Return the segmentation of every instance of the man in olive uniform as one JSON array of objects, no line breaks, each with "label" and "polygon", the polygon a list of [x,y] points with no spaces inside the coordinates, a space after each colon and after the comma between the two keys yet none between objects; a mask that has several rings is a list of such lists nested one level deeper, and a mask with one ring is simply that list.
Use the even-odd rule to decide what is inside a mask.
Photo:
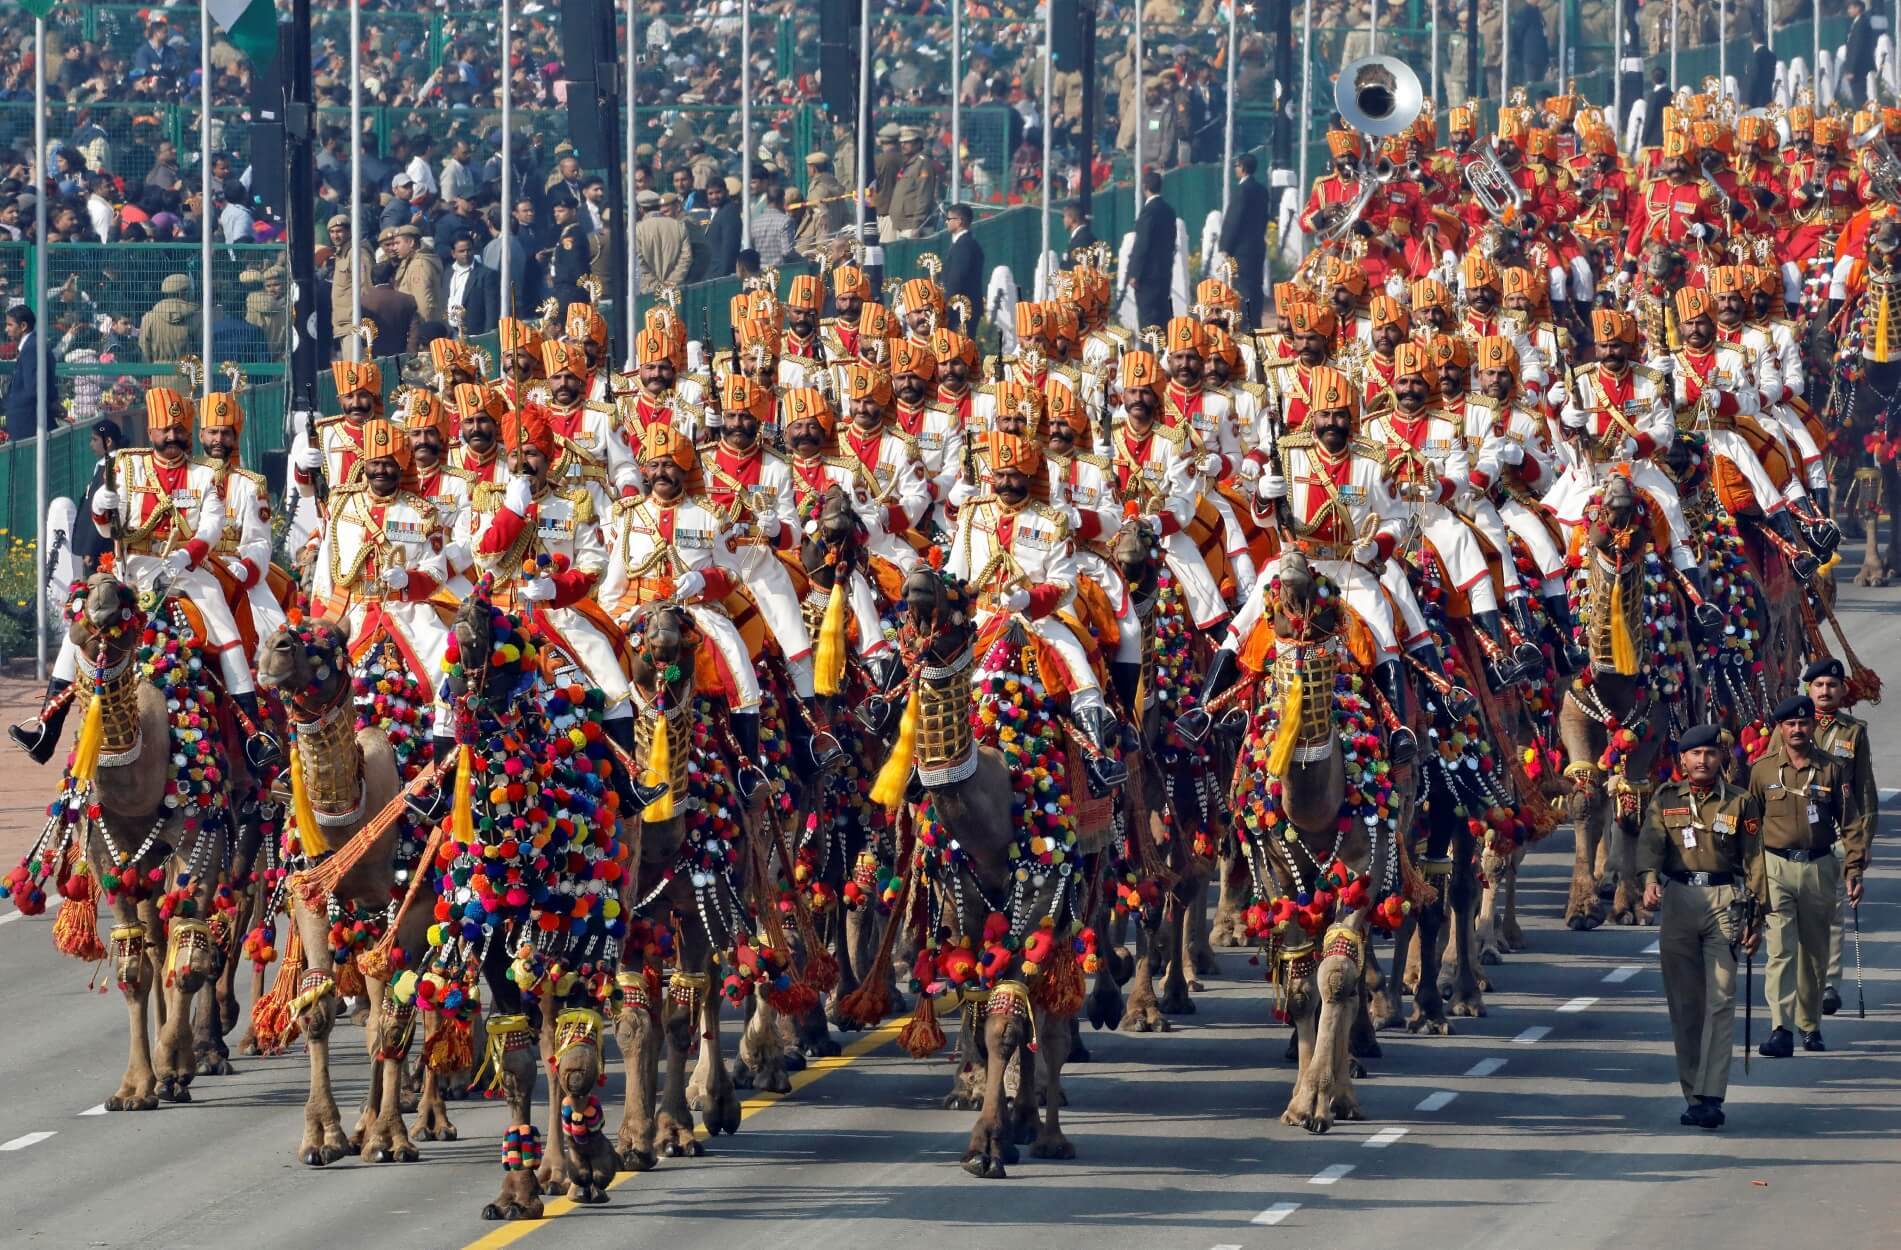
[{"label": "man in olive uniform", "polygon": [[[1811,663],[1801,675],[1816,710],[1816,739],[1823,752],[1841,761],[1848,770],[1848,783],[1860,817],[1866,821],[1864,845],[1870,852],[1878,818],[1878,792],[1874,777],[1866,723],[1842,711],[1847,696],[1846,671],[1841,660],[1829,657]],[[1829,952],[1821,1013],[1832,1016],[1840,1009],[1841,999],[1844,912],[1844,890],[1837,889],[1830,930]],[[1846,855],[1846,841],[1840,840],[1834,849],[1839,860]],[[1868,856],[1865,851],[1863,865],[1865,871]]]},{"label": "man in olive uniform", "polygon": [[[1858,812],[1846,765],[1823,750],[1816,738],[1816,711],[1808,695],[1795,695],[1779,704],[1771,714],[1778,727],[1774,745],[1752,766],[1748,790],[1761,806],[1766,894],[1762,896],[1769,942],[1764,987],[1774,1029],[1758,1050],[1764,1057],[1789,1057],[1795,1048],[1790,1024],[1800,1033],[1804,1051],[1826,1050],[1818,1025],[1837,879],[1845,875],[1850,905],[1858,904],[1866,858],[1866,818]],[[1847,848],[1839,861],[1832,851],[1838,837]]]},{"label": "man in olive uniform", "polygon": [[1761,934],[1754,924],[1741,933],[1732,907],[1742,890],[1761,898],[1760,804],[1750,792],[1723,780],[1727,752],[1717,725],[1701,725],[1684,732],[1678,744],[1681,781],[1660,784],[1647,810],[1637,846],[1637,869],[1644,884],[1643,907],[1660,911],[1660,960],[1682,1091],[1687,1104],[1680,1123],[1714,1130],[1722,1124],[1734,1029],[1736,943],[1754,953]]}]

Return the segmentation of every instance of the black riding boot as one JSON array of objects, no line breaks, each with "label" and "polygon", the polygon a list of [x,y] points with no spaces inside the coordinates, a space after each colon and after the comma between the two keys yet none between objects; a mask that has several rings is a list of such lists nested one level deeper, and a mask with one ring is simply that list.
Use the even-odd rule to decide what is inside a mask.
[{"label": "black riding boot", "polygon": [[1114,739],[1117,733],[1115,718],[1106,707],[1099,704],[1090,707],[1074,709],[1071,717],[1079,731],[1095,750],[1085,758],[1085,771],[1093,797],[1102,797],[1127,780],[1127,768],[1114,753]]},{"label": "black riding boot", "polygon": [[1806,543],[1819,559],[1826,560],[1835,552],[1842,540],[1842,534],[1836,522],[1827,516],[1825,506],[1815,499],[1815,493],[1811,491],[1811,499],[1815,507],[1814,520],[1803,518],[1800,523],[1800,530]]},{"label": "black riding boot", "polygon": [[789,730],[793,740],[795,765],[806,779],[814,777],[825,768],[842,757],[843,752],[836,738],[824,727],[828,722],[825,699],[815,696],[804,701],[805,714],[789,716]]},{"label": "black riding boot", "polygon": [[1794,555],[1790,556],[1791,571],[1798,580],[1806,583],[1812,578],[1820,563],[1815,557],[1800,550],[1805,544],[1797,534],[1793,518],[1785,508],[1769,514],[1763,519],[1766,526],[1796,550]]},{"label": "black riding boot", "polygon": [[[1422,676],[1420,680],[1420,689],[1424,705],[1430,714],[1442,709],[1453,721],[1462,720],[1477,708],[1476,697],[1455,684],[1442,699],[1436,688]],[[1423,662],[1427,672],[1444,674],[1450,672],[1444,656],[1434,642],[1413,649]]]},{"label": "black riding boot", "polygon": [[1504,634],[1501,618],[1497,611],[1481,612],[1474,611],[1472,615],[1473,625],[1500,647],[1503,654],[1499,659],[1487,662],[1487,677],[1495,691],[1501,691],[1528,676],[1527,668],[1514,653]]},{"label": "black riding boot", "polygon": [[1723,612],[1714,604],[1708,601],[1708,587],[1701,568],[1694,566],[1680,571],[1694,588],[1698,601],[1692,609],[1692,622],[1700,638],[1706,641],[1720,634],[1724,624]]},{"label": "black riding boot", "polygon": [[422,825],[432,827],[448,814],[452,803],[452,787],[456,778],[455,760],[457,745],[454,735],[432,734],[432,758],[440,767],[434,785],[407,797],[406,805],[412,817]]},{"label": "black riding boot", "polygon": [[893,717],[898,712],[893,695],[905,676],[904,669],[897,656],[887,652],[864,661],[871,692],[857,714],[860,724],[874,737],[881,737],[891,729]]},{"label": "black riding boot", "polygon": [[255,692],[233,695],[234,701],[251,723],[253,731],[247,736],[244,746],[246,758],[255,775],[283,761],[282,748],[267,727]]},{"label": "black riding boot", "polygon": [[1212,719],[1207,709],[1210,703],[1221,694],[1234,685],[1240,674],[1238,658],[1234,651],[1224,647],[1216,652],[1212,660],[1195,707],[1181,714],[1175,721],[1176,731],[1187,741],[1198,742],[1206,735],[1212,724]]},{"label": "black riding boot", "polygon": [[1110,675],[1125,714],[1131,718],[1135,715],[1142,667],[1139,663],[1111,662]]},{"label": "black riding boot", "polygon": [[61,693],[70,687],[71,683],[56,677],[49,680],[45,699],[40,715],[32,721],[10,726],[7,733],[36,763],[44,764],[48,762],[56,749],[73,700],[67,700],[51,711],[47,710]]},{"label": "black riding boot", "polygon": [[1531,681],[1542,677],[1546,662],[1544,653],[1538,642],[1539,634],[1530,610],[1528,593],[1521,590],[1507,597],[1506,605],[1513,625],[1521,636],[1521,642],[1512,650],[1526,678]]},{"label": "black riding boot", "polygon": [[1389,759],[1393,765],[1403,765],[1411,762],[1416,755],[1417,740],[1408,723],[1410,718],[1410,702],[1406,680],[1403,670],[1403,660],[1393,659],[1379,663],[1373,672],[1374,681],[1390,705],[1399,723],[1391,732],[1389,738]]},{"label": "black riding boot", "polygon": [[1576,640],[1576,623],[1572,614],[1568,594],[1558,593],[1541,598],[1555,638],[1555,649],[1559,671],[1565,677],[1580,671],[1588,661],[1588,655]]},{"label": "black riding boot", "polygon": [[[623,766],[617,756],[613,773],[614,783],[621,800],[621,813],[624,818],[632,817],[667,794],[670,789],[670,780],[663,778],[656,784],[643,784],[639,776]],[[635,721],[632,716],[604,720],[603,728],[608,738],[624,752],[627,759],[638,765],[636,750]]]},{"label": "black riding boot", "polygon": [[734,736],[740,748],[740,757],[737,763],[736,779],[742,799],[750,802],[761,786],[767,782],[767,776],[761,765],[759,742],[759,721],[757,712],[732,711],[730,718]]}]

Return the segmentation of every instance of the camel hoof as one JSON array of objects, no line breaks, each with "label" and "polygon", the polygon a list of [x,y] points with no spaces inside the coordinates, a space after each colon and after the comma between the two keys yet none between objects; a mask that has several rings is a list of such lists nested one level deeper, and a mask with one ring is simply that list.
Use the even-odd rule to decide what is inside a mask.
[{"label": "camel hoof", "polygon": [[670,1158],[693,1157],[701,1157],[705,1154],[704,1147],[695,1138],[684,1143],[674,1141],[666,1142],[661,1153]]},{"label": "camel hoof", "polygon": [[652,1152],[629,1148],[620,1151],[619,1156],[622,1170],[630,1172],[645,1172],[653,1170],[657,1165],[657,1157]]},{"label": "camel hoof", "polygon": [[[1006,1136],[1002,1144],[1001,1163],[1008,1165],[1015,1165],[1019,1163],[1021,1156],[1018,1146],[1018,1141]],[[1034,1128],[1021,1128],[1012,1136],[1027,1141],[1034,1133]]]},{"label": "camel hoof", "polygon": [[1215,948],[1226,949],[1238,948],[1245,945],[1245,937],[1240,927],[1226,917],[1216,919],[1210,930],[1209,939],[1210,945]]},{"label": "camel hoof", "polygon": [[787,1046],[783,1053],[783,1066],[788,1073],[803,1071],[807,1065],[806,1055],[796,1046]]},{"label": "camel hoof", "polygon": [[299,1158],[304,1164],[314,1167],[322,1167],[327,1165],[331,1160],[325,1157],[325,1153],[320,1147],[304,1147]]},{"label": "camel hoof", "polygon": [[1172,1027],[1166,1018],[1156,1009],[1131,1008],[1122,1019],[1121,1026],[1123,1030],[1143,1033],[1172,1031]]},{"label": "camel hoof", "polygon": [[200,1076],[226,1076],[234,1074],[234,1070],[227,1056],[218,1052],[209,1052],[199,1058],[196,1067],[196,1074]]},{"label": "camel hoof", "polygon": [[159,1088],[159,1096],[162,1100],[182,1104],[187,1104],[193,1101],[188,1086],[183,1083],[162,1082]]},{"label": "camel hoof", "polygon": [[1608,901],[1614,896],[1616,889],[1616,882],[1612,877],[1607,876],[1597,882],[1595,886],[1595,895],[1599,900]]},{"label": "camel hoof", "polygon": [[1125,1005],[1119,990],[1093,991],[1086,1002],[1087,1019],[1093,1028],[1115,1030],[1121,1022]]},{"label": "camel hoof", "polygon": [[1183,1015],[1196,1014],[1197,1009],[1186,986],[1178,991],[1165,993],[1160,1000],[1160,1008],[1163,1013],[1169,1015]]},{"label": "camel hoof", "polygon": [[1311,1133],[1318,1135],[1327,1133],[1332,1126],[1332,1116],[1311,1115],[1302,1120],[1302,1126]]},{"label": "camel hoof", "polygon": [[941,1103],[944,1110],[969,1111],[980,1110],[982,1105],[981,1095],[955,1091],[946,1096]]},{"label": "camel hoof", "polygon": [[1348,1075],[1350,1079],[1359,1080],[1370,1079],[1370,1072],[1360,1060],[1349,1056],[1348,1063]]},{"label": "camel hoof", "polygon": [[807,1057],[838,1057],[842,1052],[842,1046],[828,1035],[818,1039],[808,1039],[801,1042],[801,1048]]},{"label": "camel hoof", "polygon": [[732,1078],[735,1089],[750,1090],[755,1089],[753,1072],[745,1062],[736,1060],[732,1072]]},{"label": "camel hoof", "polygon": [[1369,1035],[1363,1039],[1356,1037],[1350,1039],[1350,1056],[1365,1059],[1376,1059],[1384,1057],[1382,1048],[1376,1038]]},{"label": "camel hoof", "polygon": [[[1486,1015],[1486,1010],[1480,997],[1476,994],[1470,996],[1456,995],[1450,998],[1447,1005],[1449,1015],[1462,1018],[1478,1018]],[[1446,1030],[1447,1035],[1452,1032],[1449,1025]]]},{"label": "camel hoof", "polygon": [[972,1176],[981,1179],[1007,1179],[1003,1162],[985,1154],[974,1154],[966,1157],[962,1163],[962,1169]]},{"label": "camel hoof", "polygon": [[1336,1099],[1333,1108],[1334,1119],[1341,1121],[1364,1121],[1366,1117],[1356,1103]]},{"label": "camel hoof", "polygon": [[1442,1019],[1430,1019],[1422,1017],[1415,1017],[1406,1024],[1409,1032],[1431,1036],[1452,1036],[1454,1031],[1450,1023]]},{"label": "camel hoof", "polygon": [[370,1152],[370,1161],[374,1163],[389,1163],[395,1161],[395,1155],[389,1147],[379,1147]]},{"label": "camel hoof", "polygon": [[[1214,976],[1220,971],[1218,962],[1211,950],[1201,949],[1194,952],[1192,971],[1199,976]],[[1193,989],[1199,990],[1204,987],[1194,984]]]},{"label": "camel hoof", "polygon": [[1524,932],[1520,926],[1514,922],[1508,922],[1503,929],[1503,937],[1508,951],[1512,953],[1522,952],[1528,948]]},{"label": "camel hoof", "polygon": [[1064,1136],[1059,1133],[1052,1136],[1039,1136],[1031,1146],[1030,1152],[1032,1157],[1046,1159],[1074,1159],[1076,1154],[1073,1144]]},{"label": "camel hoof", "polygon": [[412,1131],[412,1137],[417,1140],[425,1142],[435,1142],[438,1138],[433,1129],[419,1126]]},{"label": "camel hoof", "polygon": [[1482,949],[1479,954],[1479,962],[1484,965],[1495,966],[1502,964],[1503,958],[1501,951],[1496,947],[1488,947]]},{"label": "camel hoof", "polygon": [[253,1056],[260,1055],[262,1051],[254,1036],[248,1034],[238,1043],[237,1053],[243,1056]]},{"label": "camel hoof", "polygon": [[1574,931],[1590,931],[1600,926],[1603,918],[1593,913],[1579,913],[1568,917],[1566,922],[1568,928]]}]

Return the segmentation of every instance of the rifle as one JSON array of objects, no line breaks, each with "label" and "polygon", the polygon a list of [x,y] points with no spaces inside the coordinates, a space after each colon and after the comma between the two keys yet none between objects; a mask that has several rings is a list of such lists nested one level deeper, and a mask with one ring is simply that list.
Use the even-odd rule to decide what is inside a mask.
[{"label": "rifle", "polygon": [[1858,1018],[1862,1019],[1866,1018],[1862,957],[1861,934],[1859,923],[1859,904],[1850,908],[1855,940],[1856,964],[1856,982],[1858,1006]]},{"label": "rifle", "polygon": [[[1277,384],[1273,387],[1274,399],[1274,414],[1269,429],[1269,444],[1266,450],[1268,466],[1273,475],[1284,479],[1284,468],[1278,444],[1285,427],[1283,387]],[[1294,532],[1294,523],[1289,498],[1284,495],[1276,501],[1272,513],[1272,519],[1283,537],[1291,536]]]},{"label": "rifle", "polygon": [[1732,959],[1736,955],[1738,946],[1742,947],[1745,964],[1745,1034],[1743,1048],[1744,1074],[1749,1072],[1750,1055],[1753,1048],[1753,952],[1747,949],[1746,938],[1757,916],[1757,904],[1746,889],[1737,892],[1727,910],[1727,929],[1737,935],[1732,942]]}]

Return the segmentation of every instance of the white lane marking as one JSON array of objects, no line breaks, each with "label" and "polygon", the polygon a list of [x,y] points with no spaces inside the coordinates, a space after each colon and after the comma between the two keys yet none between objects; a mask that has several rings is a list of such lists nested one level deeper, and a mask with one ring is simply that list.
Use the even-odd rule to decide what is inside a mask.
[{"label": "white lane marking", "polygon": [[1484,1077],[1494,1074],[1507,1065],[1507,1059],[1493,1057],[1482,1059],[1475,1063],[1464,1075],[1468,1077]]},{"label": "white lane marking", "polygon": [[1337,1163],[1328,1166],[1310,1178],[1308,1183],[1315,1185],[1331,1185],[1342,1179],[1354,1171],[1357,1165],[1353,1164]]},{"label": "white lane marking", "polygon": [[1213,1250],[1244,1250],[1240,1245],[1224,1243],[1211,1248]]},{"label": "white lane marking", "polygon": [[17,910],[12,910],[0,915],[0,925],[7,924],[17,920],[21,919],[24,913]]},{"label": "white lane marking", "polygon": [[1624,965],[1613,969],[1604,976],[1603,981],[1608,984],[1619,984],[1631,979],[1640,973],[1642,969],[1638,966],[1630,965]]},{"label": "white lane marking", "polygon": [[1641,953],[1648,954],[1656,954],[1660,953],[1660,940],[1653,940],[1650,944],[1645,947]]},{"label": "white lane marking", "polygon": [[1881,787],[1878,792],[1878,799],[1881,801],[1890,801],[1901,795],[1901,788],[1893,787]]},{"label": "white lane marking", "polygon": [[1595,997],[1587,996],[1574,998],[1559,1006],[1555,1010],[1562,1014],[1571,1014],[1580,1013],[1588,1009],[1600,1000]]},{"label": "white lane marking", "polygon": [[22,1150],[46,1140],[55,1135],[55,1131],[39,1131],[26,1134],[4,1142],[0,1142],[0,1152],[6,1152]]},{"label": "white lane marking", "polygon": [[1531,1026],[1510,1040],[1515,1044],[1524,1045],[1533,1044],[1541,1040],[1552,1032],[1551,1026]]},{"label": "white lane marking", "polygon": [[108,1111],[105,1103],[100,1103],[77,1114],[82,1117],[103,1116],[107,1115]]},{"label": "white lane marking", "polygon": [[1278,1202],[1252,1218],[1250,1224],[1271,1226],[1279,1223],[1299,1209],[1301,1204],[1296,1202]]},{"label": "white lane marking", "polygon": [[1366,1148],[1383,1149],[1399,1141],[1410,1131],[1404,1127],[1390,1127],[1383,1129],[1364,1140],[1363,1144]]},{"label": "white lane marking", "polygon": [[1441,1110],[1455,1100],[1458,1095],[1456,1091],[1437,1091],[1427,1097],[1417,1105],[1416,1111],[1423,1112],[1435,1112]]}]

